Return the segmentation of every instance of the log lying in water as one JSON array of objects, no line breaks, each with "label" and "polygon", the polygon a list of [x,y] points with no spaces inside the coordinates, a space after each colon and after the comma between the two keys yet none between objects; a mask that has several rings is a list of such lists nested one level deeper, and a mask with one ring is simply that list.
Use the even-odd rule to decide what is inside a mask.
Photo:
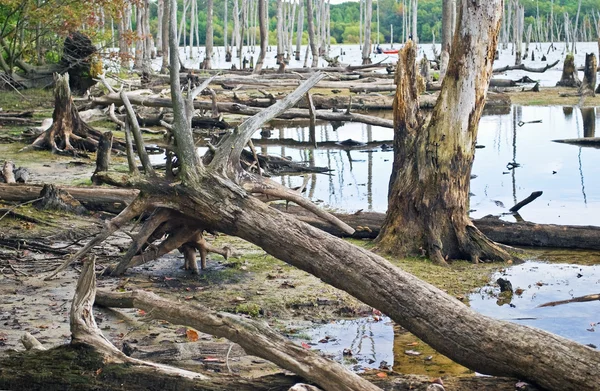
[{"label": "log lying in water", "polygon": [[552,140],[553,142],[569,144],[582,146],[599,147],[600,147],[600,137],[589,137],[585,138],[586,137],[582,138],[564,139]]},{"label": "log lying in water", "polygon": [[[515,246],[547,247],[600,250],[600,227],[590,226],[577,226],[541,224],[526,222],[513,223],[501,220],[496,217],[489,216],[484,218],[472,220],[476,227],[492,240],[508,245]],[[354,214],[333,214],[338,218],[357,230],[352,238],[366,238],[371,239],[376,237],[385,217],[384,213],[366,212],[361,212]],[[296,207],[290,206],[287,211],[296,215],[299,219],[336,236],[345,236],[340,231],[317,218],[310,216]]]}]

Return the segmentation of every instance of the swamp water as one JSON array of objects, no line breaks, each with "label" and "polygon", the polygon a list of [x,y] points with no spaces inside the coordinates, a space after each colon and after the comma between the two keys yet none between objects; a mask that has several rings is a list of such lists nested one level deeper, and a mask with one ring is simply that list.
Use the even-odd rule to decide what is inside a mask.
[{"label": "swamp water", "polygon": [[[477,150],[472,173],[475,177],[471,181],[471,215],[478,218],[492,213],[514,222],[514,217],[506,213],[510,207],[537,190],[545,192],[540,198],[521,210],[524,220],[542,223],[585,225],[599,225],[600,211],[600,152],[593,148],[556,143],[551,140],[595,136],[597,117],[595,108],[581,110],[576,107],[548,107],[514,106],[503,113],[483,114],[480,125]],[[314,149],[310,144],[308,127],[272,127],[254,136],[258,152],[290,157],[294,160],[332,169],[328,174],[309,174],[306,196],[329,208],[349,212],[361,209],[385,213],[387,205],[387,189],[394,153],[383,144],[391,145],[393,130],[361,124],[346,123],[333,127],[329,124],[316,126],[316,142],[325,145]],[[514,289],[525,289],[521,295],[514,295],[511,301],[498,301],[499,287],[492,285],[486,286],[469,296],[470,306],[482,314],[540,328],[585,344],[600,345],[600,302],[576,303],[546,308],[536,308],[539,304],[600,292],[600,266],[586,266],[529,261],[524,264],[511,267],[492,276],[490,285],[499,277],[511,280]],[[446,374],[460,375],[472,372],[434,351],[421,341],[397,327],[387,318],[370,317],[340,320],[301,331],[309,338],[304,342],[357,371],[388,366],[399,372],[424,374],[435,376]],[[303,178],[296,175],[285,175],[274,179],[288,186],[301,186]],[[348,138],[368,145],[360,147],[346,148],[330,143],[341,142]],[[290,147],[290,139],[304,144]],[[518,167],[510,169],[509,163],[518,163]]]}]

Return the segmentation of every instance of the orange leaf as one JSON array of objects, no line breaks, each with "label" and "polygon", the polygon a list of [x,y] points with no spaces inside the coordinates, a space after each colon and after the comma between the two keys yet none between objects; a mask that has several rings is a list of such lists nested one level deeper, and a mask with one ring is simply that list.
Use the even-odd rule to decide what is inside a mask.
[{"label": "orange leaf", "polygon": [[310,349],[310,345],[304,342],[301,342],[301,346],[306,349]]},{"label": "orange leaf", "polygon": [[138,310],[138,315],[142,316],[146,315],[146,312],[143,310]]},{"label": "orange leaf", "polygon": [[186,335],[189,341],[194,342],[198,341],[199,337],[197,332],[191,329],[187,329],[186,331]]},{"label": "orange leaf", "polygon": [[386,378],[388,375],[387,374],[383,372],[380,372],[376,374],[377,377],[382,378]]}]

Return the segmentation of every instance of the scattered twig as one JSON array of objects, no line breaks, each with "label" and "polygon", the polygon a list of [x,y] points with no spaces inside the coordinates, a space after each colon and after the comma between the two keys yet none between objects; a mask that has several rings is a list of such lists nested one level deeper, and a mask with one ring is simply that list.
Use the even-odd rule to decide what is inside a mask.
[{"label": "scattered twig", "polygon": [[551,307],[570,303],[579,302],[584,302],[595,301],[600,300],[600,294],[589,294],[591,295],[587,295],[573,298],[568,300],[554,301],[545,303],[538,306],[538,308],[543,307]]}]

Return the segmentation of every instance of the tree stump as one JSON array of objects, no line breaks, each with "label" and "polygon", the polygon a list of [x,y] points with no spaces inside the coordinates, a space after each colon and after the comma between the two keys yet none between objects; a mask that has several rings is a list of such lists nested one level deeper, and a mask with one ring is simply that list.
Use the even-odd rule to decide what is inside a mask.
[{"label": "tree stump", "polygon": [[566,56],[564,64],[563,71],[560,82],[557,82],[556,86],[569,87],[578,87],[582,84],[578,76],[574,61],[574,55],[571,53]]},{"label": "tree stump", "polygon": [[583,96],[595,96],[596,80],[597,65],[597,61],[596,57],[594,53],[586,53],[586,56],[583,81],[579,88],[579,93]]},{"label": "tree stump", "polygon": [[[55,106],[53,114],[53,121],[52,126],[39,135],[32,144],[21,150],[36,149],[49,149],[54,153],[71,155],[75,156],[79,155],[86,156],[86,152],[90,151],[92,152],[96,151],[101,133],[95,130],[81,119],[72,99],[69,84],[69,74],[67,73],[62,76],[55,73]],[[123,149],[122,145],[118,146]]]}]

